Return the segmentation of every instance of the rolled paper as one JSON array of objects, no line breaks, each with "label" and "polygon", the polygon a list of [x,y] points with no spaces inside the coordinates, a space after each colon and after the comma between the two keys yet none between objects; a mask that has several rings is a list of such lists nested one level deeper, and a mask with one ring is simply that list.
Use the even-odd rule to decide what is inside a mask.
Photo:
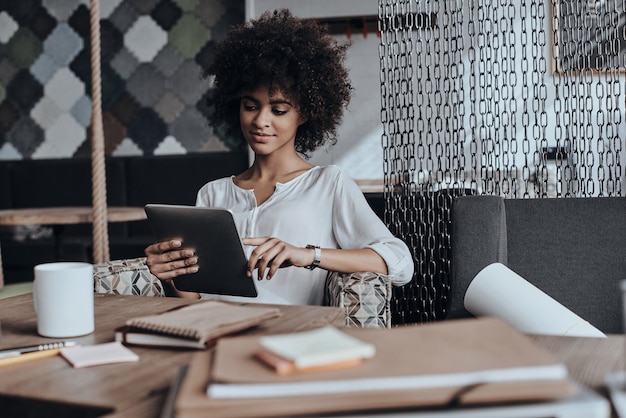
[{"label": "rolled paper", "polygon": [[467,311],[476,316],[494,316],[502,319],[521,332],[532,334],[591,337],[606,337],[606,335],[582,318],[501,263],[492,263],[479,272],[469,285],[464,298],[464,305]]}]

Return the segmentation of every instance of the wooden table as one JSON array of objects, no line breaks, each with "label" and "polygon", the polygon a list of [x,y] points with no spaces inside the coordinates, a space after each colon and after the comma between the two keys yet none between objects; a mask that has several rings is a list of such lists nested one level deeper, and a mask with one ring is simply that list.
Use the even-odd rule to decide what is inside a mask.
[{"label": "wooden table", "polygon": [[[36,225],[51,225],[55,226],[54,234],[55,236],[55,245],[58,249],[58,242],[60,230],[59,227],[71,224],[93,223],[93,208],[88,207],[64,207],[30,208],[0,210],[0,225],[13,226]],[[119,222],[136,221],[146,219],[146,215],[143,207],[107,207],[107,218],[108,222]],[[4,285],[1,251],[0,253],[0,288]]]},{"label": "wooden table", "polygon": [[[71,416],[92,417],[106,415],[118,417],[158,417],[170,386],[180,367],[188,363],[194,351],[182,350],[132,347],[140,357],[140,362],[105,365],[74,370],[61,356],[31,362],[0,367],[0,415],[5,418],[32,416]],[[113,341],[115,328],[122,325],[131,317],[157,313],[198,301],[186,299],[95,294],[95,332],[91,335],[70,339],[83,344],[95,344]],[[0,305],[0,315],[2,334],[0,349],[48,342],[53,340],[37,336],[35,313],[33,307],[32,294],[3,299]],[[327,324],[341,326],[345,318],[340,308],[304,306],[280,306],[283,316],[268,321],[250,332],[261,333],[274,333],[313,328]]]},{"label": "wooden table", "polygon": [[[0,367],[0,414],[6,418],[29,416],[70,416],[92,417],[105,415],[110,418],[160,417],[170,387],[180,369],[202,355],[195,351],[132,347],[140,357],[139,363],[114,364],[74,370],[63,358],[58,357],[21,364]],[[571,337],[531,336],[534,341],[552,353],[565,364],[574,380],[606,394],[603,381],[607,372],[623,370],[625,339],[623,335],[611,335],[605,339]],[[96,329],[93,334],[73,339],[83,344],[93,344],[113,341],[114,329],[131,317],[156,313],[197,301],[172,298],[109,295],[95,294]],[[2,300],[0,304],[0,317],[2,328],[2,340],[0,348],[36,344],[51,340],[37,335],[35,314],[31,295],[22,295]],[[309,329],[328,324],[342,327],[344,316],[340,308],[303,306],[280,306],[284,314],[249,332],[252,333],[278,333]]]}]

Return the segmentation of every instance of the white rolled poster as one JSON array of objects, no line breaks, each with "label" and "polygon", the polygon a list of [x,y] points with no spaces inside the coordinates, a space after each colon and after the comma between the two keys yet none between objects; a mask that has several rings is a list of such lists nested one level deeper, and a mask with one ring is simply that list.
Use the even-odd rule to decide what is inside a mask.
[{"label": "white rolled poster", "polygon": [[476,316],[494,316],[502,319],[521,332],[533,334],[590,337],[606,337],[606,335],[582,318],[501,263],[492,263],[479,272],[469,285],[464,298],[464,305],[467,311]]}]

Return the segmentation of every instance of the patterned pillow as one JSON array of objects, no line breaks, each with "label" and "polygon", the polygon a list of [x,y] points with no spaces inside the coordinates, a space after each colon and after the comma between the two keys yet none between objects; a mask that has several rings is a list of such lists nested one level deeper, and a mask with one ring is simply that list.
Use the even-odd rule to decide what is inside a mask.
[{"label": "patterned pillow", "polygon": [[353,327],[380,328],[391,328],[391,305],[390,301],[392,293],[391,282],[386,275],[369,272],[361,272],[346,274],[332,272],[328,275],[325,298],[325,305],[342,307],[346,314],[346,326]]},{"label": "patterned pillow", "polygon": [[117,260],[94,265],[94,292],[99,293],[150,296],[166,296],[161,283],[156,277],[151,274],[145,262],[145,257],[140,258]]}]

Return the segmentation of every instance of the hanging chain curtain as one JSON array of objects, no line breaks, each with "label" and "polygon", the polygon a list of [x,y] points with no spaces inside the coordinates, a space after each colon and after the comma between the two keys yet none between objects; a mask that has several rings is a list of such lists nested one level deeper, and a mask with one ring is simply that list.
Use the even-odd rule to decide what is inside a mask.
[{"label": "hanging chain curtain", "polygon": [[626,81],[626,43],[624,36],[626,21],[626,0],[475,0],[453,1],[379,0],[381,114],[386,207],[385,220],[391,231],[406,241],[413,253],[416,274],[410,284],[394,290],[392,312],[394,324],[434,321],[445,317],[449,286],[450,210],[453,197],[469,194],[499,195],[508,198],[566,198],[623,195]]}]

